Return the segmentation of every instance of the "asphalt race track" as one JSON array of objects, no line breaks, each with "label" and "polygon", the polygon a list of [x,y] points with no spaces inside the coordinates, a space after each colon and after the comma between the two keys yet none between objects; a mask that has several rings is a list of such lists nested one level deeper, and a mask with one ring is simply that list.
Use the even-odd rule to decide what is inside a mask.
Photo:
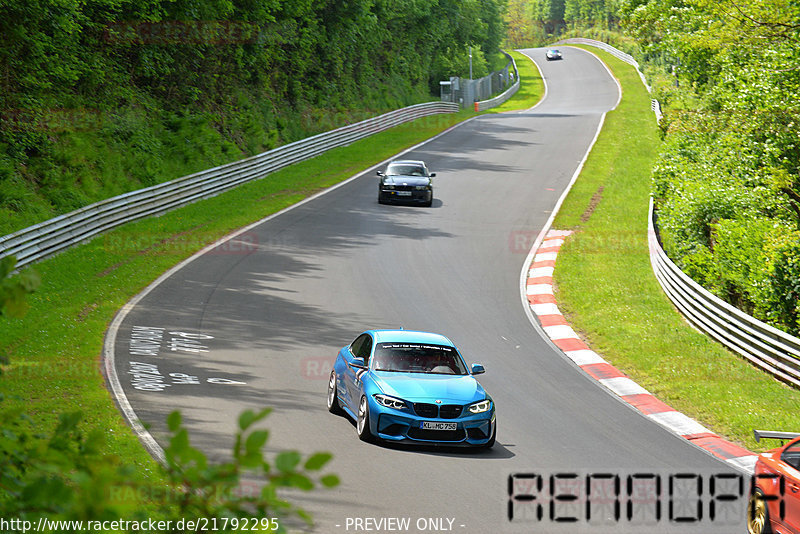
[{"label": "asphalt race track", "polygon": [[[549,86],[546,100],[528,112],[477,117],[403,156],[426,161],[435,177],[435,199],[432,208],[378,204],[375,170],[251,228],[229,242],[175,270],[128,309],[115,334],[115,367],[129,404],[163,446],[166,415],[180,409],[196,444],[216,458],[229,452],[237,416],[243,409],[270,406],[275,410],[266,423],[271,432],[269,449],[328,450],[335,454],[329,470],[341,475],[341,487],[291,496],[314,515],[320,533],[409,531],[474,533],[513,532],[675,532],[720,533],[743,532],[744,495],[726,510],[720,500],[712,521],[709,498],[723,487],[716,475],[734,473],[728,467],[632,410],[585,375],[546,341],[526,315],[520,294],[520,276],[527,253],[587,151],[604,113],[617,104],[618,86],[604,66],[591,54],[568,47],[562,61],[545,62],[543,48],[525,51],[538,63]],[[441,332],[455,341],[469,363],[482,362],[488,371],[479,378],[499,407],[497,443],[491,451],[391,447],[361,443],[350,420],[329,414],[325,406],[326,379],[336,352],[366,328],[400,327]],[[546,498],[551,475],[572,473],[602,481],[621,477],[619,522],[614,520],[614,498],[603,500],[596,491],[576,502],[560,499],[552,517]],[[626,476],[643,485],[660,479],[661,507],[627,508]],[[509,475],[542,474],[544,479],[517,477],[511,485],[515,495],[536,494],[536,501],[514,503],[515,520],[509,521]],[[702,483],[701,504],[682,485]],[[555,518],[572,516],[578,521],[564,524]]]}]

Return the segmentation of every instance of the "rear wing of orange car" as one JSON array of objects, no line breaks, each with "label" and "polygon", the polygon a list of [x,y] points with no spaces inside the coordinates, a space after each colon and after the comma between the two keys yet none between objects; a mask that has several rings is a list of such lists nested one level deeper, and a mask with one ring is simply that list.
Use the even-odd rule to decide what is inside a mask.
[{"label": "rear wing of orange car", "polygon": [[792,432],[769,431],[759,430],[754,430],[754,435],[756,442],[760,442],[761,439],[769,439],[790,440],[795,438],[800,437],[800,433]]}]

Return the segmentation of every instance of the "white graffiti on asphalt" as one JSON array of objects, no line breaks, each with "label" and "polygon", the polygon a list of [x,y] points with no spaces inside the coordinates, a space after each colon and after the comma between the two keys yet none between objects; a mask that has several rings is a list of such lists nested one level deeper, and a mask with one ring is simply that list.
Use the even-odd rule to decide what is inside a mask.
[{"label": "white graffiti on asphalt", "polygon": [[[130,361],[130,369],[128,373],[131,377],[131,386],[139,391],[156,392],[161,392],[174,385],[199,385],[203,382],[198,376],[182,372],[171,372],[163,374],[156,364],[138,361]],[[165,328],[142,326],[134,326],[131,332],[129,353],[133,356],[145,356],[158,357],[164,340]],[[210,348],[202,343],[215,338],[209,334],[178,331],[169,331],[166,346],[171,352],[183,352],[193,354],[210,352]],[[246,382],[220,377],[205,378],[205,383],[220,385],[244,385]]]}]

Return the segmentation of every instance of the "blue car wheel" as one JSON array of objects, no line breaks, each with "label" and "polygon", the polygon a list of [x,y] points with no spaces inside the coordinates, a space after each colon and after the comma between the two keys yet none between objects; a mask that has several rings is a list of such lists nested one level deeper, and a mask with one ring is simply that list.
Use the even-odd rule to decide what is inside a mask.
[{"label": "blue car wheel", "polygon": [[359,405],[357,417],[357,424],[356,426],[358,435],[361,440],[366,442],[370,442],[374,440],[370,430],[369,410],[368,401],[366,396],[362,396]]},{"label": "blue car wheel", "polygon": [[340,406],[338,400],[338,394],[336,384],[336,376],[335,371],[332,371],[330,375],[328,387],[327,398],[327,407],[330,412],[336,414],[341,414],[343,411]]}]

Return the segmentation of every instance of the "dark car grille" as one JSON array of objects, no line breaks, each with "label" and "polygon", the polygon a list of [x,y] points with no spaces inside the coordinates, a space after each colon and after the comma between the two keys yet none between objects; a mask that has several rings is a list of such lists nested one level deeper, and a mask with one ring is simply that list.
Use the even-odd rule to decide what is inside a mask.
[{"label": "dark car grille", "polygon": [[462,405],[444,405],[440,407],[440,418],[449,419],[453,419],[457,418],[461,415],[462,411]]},{"label": "dark car grille", "polygon": [[415,189],[415,187],[414,186],[406,185],[395,185],[394,188],[395,190],[406,191],[410,191]]},{"label": "dark car grille", "polygon": [[462,405],[445,405],[439,406],[435,404],[425,403],[414,403],[414,412],[421,417],[452,419],[458,418],[461,414],[463,409]]},{"label": "dark car grille", "polygon": [[422,403],[414,403],[414,410],[416,414],[422,417],[427,417],[434,418],[438,417],[438,407],[436,404]]},{"label": "dark car grille", "polygon": [[463,441],[465,438],[465,433],[463,429],[459,429],[454,431],[430,430],[426,430],[418,428],[410,428],[408,432],[408,436],[413,439],[436,441]]}]

